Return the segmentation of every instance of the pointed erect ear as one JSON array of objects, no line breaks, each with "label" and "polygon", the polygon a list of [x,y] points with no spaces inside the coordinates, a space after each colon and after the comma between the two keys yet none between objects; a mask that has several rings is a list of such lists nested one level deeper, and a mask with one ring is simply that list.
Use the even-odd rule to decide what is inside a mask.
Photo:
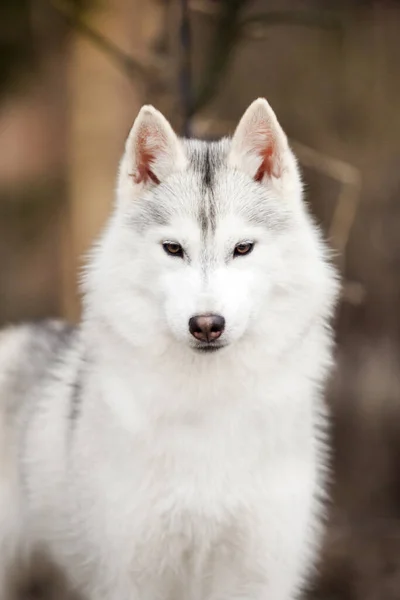
[{"label": "pointed erect ear", "polygon": [[169,123],[161,113],[151,106],[147,105],[142,107],[136,119],[126,142],[125,166],[134,184],[142,184],[157,185],[173,172],[184,167],[185,163],[185,158],[182,145]]},{"label": "pointed erect ear", "polygon": [[242,117],[233,136],[229,161],[230,165],[245,172],[256,181],[261,181],[274,178],[278,179],[283,176],[287,167],[286,160],[291,153],[286,137],[271,107],[265,99],[259,98],[251,104]]}]

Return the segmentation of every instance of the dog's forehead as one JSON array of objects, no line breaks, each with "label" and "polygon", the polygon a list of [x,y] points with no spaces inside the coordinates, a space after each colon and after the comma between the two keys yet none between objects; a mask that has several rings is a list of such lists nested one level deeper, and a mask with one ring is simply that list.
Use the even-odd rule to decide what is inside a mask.
[{"label": "dog's forehead", "polygon": [[188,158],[188,169],[197,179],[201,189],[204,192],[213,191],[217,176],[222,169],[226,168],[227,164],[227,160],[230,143],[228,139],[224,139],[214,142],[195,140],[185,140],[184,143],[186,154]]},{"label": "dog's forehead", "polygon": [[217,223],[217,219],[222,217],[225,211],[225,204],[223,196],[217,192],[218,182],[222,172],[226,171],[229,146],[228,140],[223,140],[216,142],[208,142],[196,140],[185,141],[185,148],[188,159],[188,177],[193,180],[193,188],[194,196],[191,204],[192,214],[198,223],[203,233],[205,233],[210,230],[215,230]]},{"label": "dog's forehead", "polygon": [[222,198],[216,192],[216,187],[221,171],[227,171],[227,159],[229,148],[229,140],[225,139],[217,142],[208,142],[196,140],[181,140],[187,159],[186,169],[175,172],[164,182],[152,190],[150,194],[136,205],[132,219],[136,229],[143,231],[152,226],[168,226],[179,217],[192,220],[204,230],[216,227],[217,212],[220,217],[224,211]]},{"label": "dog's forehead", "polygon": [[244,224],[251,224],[276,229],[286,228],[289,215],[287,204],[281,202],[266,184],[262,185],[257,184],[247,175],[242,171],[229,167],[228,162],[231,140],[226,138],[219,141],[209,142],[196,140],[184,141],[189,164],[186,175],[190,183],[191,211],[204,232],[216,229],[217,225],[223,221],[226,216],[234,215],[237,220],[242,220]]},{"label": "dog's forehead", "polygon": [[230,146],[229,138],[213,142],[194,140],[182,140],[187,158],[187,166],[185,170],[171,174],[167,181],[156,187],[135,212],[134,221],[136,228],[143,231],[152,226],[170,226],[177,218],[189,219],[198,226],[203,234],[213,232],[228,214],[233,214],[245,222],[266,226],[282,221],[282,212],[274,202],[266,202],[266,192],[259,186],[255,186],[245,174],[228,167],[228,158]]}]

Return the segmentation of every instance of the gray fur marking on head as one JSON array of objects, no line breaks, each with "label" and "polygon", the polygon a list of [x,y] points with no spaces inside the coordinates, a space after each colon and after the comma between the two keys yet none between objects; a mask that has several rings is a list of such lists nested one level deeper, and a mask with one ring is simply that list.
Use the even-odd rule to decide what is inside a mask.
[{"label": "gray fur marking on head", "polygon": [[145,233],[148,228],[155,225],[164,226],[168,225],[171,214],[171,210],[162,200],[158,193],[156,188],[152,197],[141,203],[139,208],[130,217],[130,224],[141,234]]},{"label": "gray fur marking on head", "polygon": [[[187,174],[193,178],[192,188],[194,203],[187,208],[193,211],[193,216],[198,222],[204,240],[215,232],[217,226],[218,214],[223,214],[223,206],[227,199],[219,198],[218,182],[223,174],[228,172],[227,159],[231,141],[225,138],[219,141],[181,140],[188,160]],[[250,178],[243,173],[236,171],[235,176],[241,178],[241,185],[237,187],[244,191],[248,186],[248,202],[242,200],[238,205],[238,211],[244,219],[253,224],[277,231],[286,228],[289,215],[284,206],[278,206],[272,197],[270,203],[266,198],[267,187],[261,188],[261,184],[257,184],[260,188],[256,188]],[[167,226],[171,221],[173,214],[177,207],[182,208],[182,199],[177,197],[176,203],[171,201],[171,197],[178,194],[179,187],[175,188],[174,181],[169,180],[152,189],[151,193],[140,202],[138,207],[130,217],[130,222],[140,234],[144,234],[148,228],[155,225],[162,226]],[[169,197],[167,202],[165,196]]]},{"label": "gray fur marking on head", "polygon": [[227,145],[224,140],[217,142],[196,141],[187,142],[187,147],[191,169],[199,179],[199,186],[201,193],[198,215],[198,218],[204,238],[209,231],[214,232],[216,228],[217,202],[215,195],[215,184],[218,172],[224,167],[226,167]]}]

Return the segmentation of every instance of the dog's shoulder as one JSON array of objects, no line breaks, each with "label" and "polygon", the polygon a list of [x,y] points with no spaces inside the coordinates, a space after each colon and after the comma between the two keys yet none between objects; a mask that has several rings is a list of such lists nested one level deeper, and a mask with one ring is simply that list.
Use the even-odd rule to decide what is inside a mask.
[{"label": "dog's shoulder", "polygon": [[27,323],[16,326],[9,326],[0,331],[0,402],[4,410],[14,410],[25,393],[41,380],[45,374],[49,370],[59,354],[72,340],[76,332],[75,327],[65,322],[58,320],[49,320],[40,322]]}]

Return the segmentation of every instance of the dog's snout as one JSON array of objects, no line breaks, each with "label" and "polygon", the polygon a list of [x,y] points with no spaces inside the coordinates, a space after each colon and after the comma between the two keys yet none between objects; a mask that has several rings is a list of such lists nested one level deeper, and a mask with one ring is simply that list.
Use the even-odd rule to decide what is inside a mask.
[{"label": "dog's snout", "polygon": [[206,315],[197,315],[189,319],[189,331],[198,340],[209,343],[218,339],[224,330],[225,326],[225,318],[219,315],[208,314]]}]

